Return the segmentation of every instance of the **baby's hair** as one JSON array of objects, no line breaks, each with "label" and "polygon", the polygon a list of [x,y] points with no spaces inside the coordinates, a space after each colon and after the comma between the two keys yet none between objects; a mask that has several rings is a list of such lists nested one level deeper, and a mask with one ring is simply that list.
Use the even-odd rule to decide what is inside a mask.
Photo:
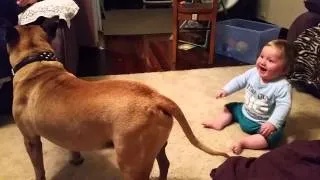
[{"label": "baby's hair", "polygon": [[273,40],[267,43],[266,46],[269,46],[277,48],[281,51],[281,55],[284,59],[287,66],[287,70],[288,72],[292,71],[296,59],[297,53],[295,47],[290,43],[286,40],[280,39],[275,39],[277,40]]}]

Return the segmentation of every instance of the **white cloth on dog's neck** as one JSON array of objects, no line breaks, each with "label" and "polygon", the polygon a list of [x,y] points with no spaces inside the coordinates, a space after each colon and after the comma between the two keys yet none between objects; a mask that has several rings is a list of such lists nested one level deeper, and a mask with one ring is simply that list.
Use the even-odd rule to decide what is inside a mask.
[{"label": "white cloth on dog's neck", "polygon": [[66,21],[69,28],[70,28],[70,22],[72,18],[76,15],[79,9],[78,5],[72,0],[44,0],[34,4],[18,15],[19,20],[18,24],[20,25],[24,25],[33,22],[37,20],[37,18],[42,17],[50,18],[55,16],[59,16],[59,19],[62,19]]}]

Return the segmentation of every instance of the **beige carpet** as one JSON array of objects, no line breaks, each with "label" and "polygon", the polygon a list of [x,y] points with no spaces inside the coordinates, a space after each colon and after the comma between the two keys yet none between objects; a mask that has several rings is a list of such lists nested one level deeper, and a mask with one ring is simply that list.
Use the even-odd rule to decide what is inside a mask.
[{"label": "beige carpet", "polygon": [[[124,75],[102,77],[110,79],[126,79],[138,81],[148,84],[174,100],[183,110],[195,134],[204,142],[215,149],[227,151],[229,146],[234,141],[246,135],[240,131],[238,124],[234,124],[219,132],[212,130],[202,128],[201,123],[203,120],[215,118],[224,104],[230,101],[241,101],[243,96],[243,92],[239,92],[229,97],[217,100],[214,98],[215,92],[233,77],[247,70],[250,66],[244,66],[240,67],[231,67],[167,72]],[[47,141],[43,140],[44,144],[44,157],[47,179],[62,180],[98,180],[107,179],[115,180],[120,179],[119,172],[116,167],[114,154],[112,149],[84,153],[86,160],[82,166],[78,167],[74,167],[68,164],[68,153],[66,150],[56,146]],[[169,171],[169,180],[208,180],[210,170],[221,164],[225,158],[210,156],[193,147],[186,139],[179,125],[175,122],[169,141],[167,148],[167,154],[171,164]],[[24,148],[22,138],[14,123],[0,126],[0,180],[29,180],[34,178],[32,165]],[[295,139],[319,139],[320,135],[320,117],[319,113],[320,101],[306,94],[295,92],[292,111],[289,118],[286,128],[286,141],[291,141]],[[242,155],[245,156],[260,156],[264,151],[245,150]],[[153,179],[158,176],[158,168],[156,162],[152,174]]]},{"label": "beige carpet", "polygon": [[104,35],[138,35],[151,34],[172,33],[172,8],[167,8],[159,9],[138,9],[116,10],[106,11],[105,14],[106,18],[103,22]]}]

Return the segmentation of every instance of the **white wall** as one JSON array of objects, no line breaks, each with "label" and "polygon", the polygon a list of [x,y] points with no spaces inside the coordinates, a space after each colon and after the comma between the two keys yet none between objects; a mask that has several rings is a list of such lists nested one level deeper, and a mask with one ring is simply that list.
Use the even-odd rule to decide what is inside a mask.
[{"label": "white wall", "polygon": [[301,14],[306,11],[303,0],[259,0],[258,13],[258,17],[267,21],[268,22],[273,23],[282,27],[289,28],[294,19]]}]

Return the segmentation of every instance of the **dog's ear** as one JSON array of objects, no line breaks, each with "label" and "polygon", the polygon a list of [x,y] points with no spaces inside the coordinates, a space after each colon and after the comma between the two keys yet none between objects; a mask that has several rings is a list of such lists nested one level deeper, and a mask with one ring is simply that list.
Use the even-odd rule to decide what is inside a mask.
[{"label": "dog's ear", "polygon": [[41,25],[41,26],[47,34],[50,41],[55,38],[57,27],[58,29],[59,21],[59,17],[57,16],[55,16],[51,18],[45,19]]},{"label": "dog's ear", "polygon": [[6,40],[7,44],[12,45],[16,44],[18,42],[19,38],[20,37],[18,32],[17,29],[12,26],[13,27],[7,27],[6,30]]}]

